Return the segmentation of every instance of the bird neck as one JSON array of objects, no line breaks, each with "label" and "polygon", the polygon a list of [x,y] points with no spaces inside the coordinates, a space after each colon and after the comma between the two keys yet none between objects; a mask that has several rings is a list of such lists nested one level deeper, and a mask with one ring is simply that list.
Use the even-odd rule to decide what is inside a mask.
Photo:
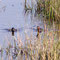
[{"label": "bird neck", "polygon": [[39,30],[38,28],[38,32],[39,34]]}]

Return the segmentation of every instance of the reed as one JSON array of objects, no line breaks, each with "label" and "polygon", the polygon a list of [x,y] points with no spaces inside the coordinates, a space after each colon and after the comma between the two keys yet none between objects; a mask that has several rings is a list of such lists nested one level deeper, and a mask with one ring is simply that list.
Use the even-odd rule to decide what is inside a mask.
[{"label": "reed", "polygon": [[[25,36],[25,42],[23,43],[21,38],[19,34],[19,32],[17,32],[17,37],[13,36],[12,38],[11,36],[13,43],[13,45],[10,41],[11,39],[7,37],[6,40],[7,42],[8,40],[7,44],[8,44],[6,48],[2,48],[1,46],[0,51],[0,56],[1,60],[3,60],[4,58],[3,54],[4,55],[3,51],[4,52],[5,51],[5,60],[15,60],[13,59],[17,60],[21,60],[19,59],[24,60],[22,59],[29,60],[60,60],[60,36],[58,39],[57,37],[57,33],[54,31],[56,26],[55,26],[53,22],[53,28],[50,29],[54,29],[49,31],[47,28],[46,24],[44,22],[44,31],[43,32],[39,34],[38,39],[37,37],[33,35],[33,33],[29,36],[25,33],[24,32]],[[60,6],[59,1],[60,3],[60,0],[55,0],[57,1],[53,0],[38,0],[37,3],[37,10],[36,11],[39,15],[42,11],[46,17],[49,21],[51,21],[56,19],[56,17],[55,19],[56,15],[59,16],[60,14],[59,9],[60,11],[60,7],[58,6]],[[26,3],[27,0],[25,0],[25,8],[27,8]],[[57,19],[59,18],[57,16]],[[58,32],[59,34],[60,32],[60,31]],[[43,39],[42,37],[43,35]],[[59,28],[60,30],[60,27]]]},{"label": "reed", "polygon": [[[14,60],[14,59],[18,60],[16,59],[20,60],[18,59],[24,60],[22,59],[29,60],[60,60],[60,37],[58,40],[57,37],[57,33],[53,31],[55,28],[53,23],[53,30],[49,31],[47,28],[46,24],[44,25],[45,29],[44,27],[45,31],[41,33],[40,34],[38,38],[37,37],[33,35],[33,32],[31,36],[29,36],[25,33],[24,32],[25,36],[25,41],[23,46],[23,43],[19,34],[20,33],[17,33],[17,37],[13,36],[12,39],[13,42],[15,43],[12,45],[9,39],[8,42],[8,46],[5,48],[0,48],[0,51],[1,55],[0,53],[1,57],[0,55],[1,59],[1,60],[5,57],[3,56],[5,54],[1,52],[4,51],[3,52],[5,51],[6,55],[5,56],[6,56],[5,60],[8,60],[6,59],[11,60],[9,59]],[[43,35],[43,39],[42,37]]]},{"label": "reed", "polygon": [[43,11],[46,17],[49,21],[58,20],[60,19],[60,11],[59,13],[60,7],[60,1],[58,0],[38,0],[38,2],[41,2],[37,4],[39,5],[41,5],[36,8],[39,10],[42,10],[37,8],[39,7],[41,6],[43,8]]}]

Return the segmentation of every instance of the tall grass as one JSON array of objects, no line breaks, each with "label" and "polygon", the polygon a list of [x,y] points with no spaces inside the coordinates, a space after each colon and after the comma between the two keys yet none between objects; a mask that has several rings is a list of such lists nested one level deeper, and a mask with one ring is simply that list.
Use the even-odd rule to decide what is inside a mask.
[{"label": "tall grass", "polygon": [[[37,4],[42,6],[41,7],[44,9],[43,10],[43,11],[47,19],[51,21],[54,20],[59,20],[60,18],[60,11],[59,13],[60,9],[60,0],[38,0],[38,2],[41,2]],[[36,8],[40,7],[40,6],[39,6]],[[39,8],[39,10],[40,10],[40,9]]]},{"label": "tall grass", "polygon": [[[1,55],[0,53],[1,57],[0,55],[1,59],[2,60],[4,57],[2,51],[5,51],[6,55],[4,56],[6,57],[5,60],[11,60],[9,59],[13,60],[16,59],[17,60],[21,60],[19,59],[24,60],[24,59],[27,60],[60,60],[60,36],[58,40],[57,38],[57,33],[55,31],[51,30],[49,31],[47,28],[46,24],[44,25],[45,29],[42,33],[41,32],[38,38],[37,37],[33,35],[33,32],[32,35],[29,37],[25,32],[25,41],[23,45],[23,43],[18,32],[17,37],[13,36],[12,38],[14,39],[12,39],[14,42],[13,46],[8,39],[8,46],[5,48],[0,48],[0,51]],[[43,35],[43,39],[42,37]],[[53,27],[54,29],[54,26]]]},{"label": "tall grass", "polygon": [[[8,44],[6,48],[1,47],[0,50],[0,60],[4,60],[2,59],[7,60],[60,60],[60,35],[58,39],[57,34],[55,30],[55,26],[53,22],[53,28],[49,28],[52,30],[48,30],[46,25],[44,22],[44,31],[43,32],[39,34],[38,39],[37,37],[33,35],[33,33],[29,36],[25,33],[24,32],[25,36],[25,40],[24,38],[25,42],[23,43],[21,38],[20,37],[19,33],[17,33],[17,37],[14,36],[12,37],[13,45],[10,41],[11,40],[5,39],[8,40],[8,43],[6,44]],[[46,17],[50,20],[54,20],[56,12],[59,16],[58,10],[59,12],[60,7],[57,5],[59,5],[58,1],[60,2],[59,0],[56,2],[55,0],[49,0],[41,1],[43,0],[38,0],[37,5],[37,11],[35,11],[39,13],[38,14],[42,11],[43,11]],[[39,11],[42,7],[43,9],[40,11]],[[60,32],[60,31],[58,32],[59,34]],[[25,7],[27,8],[26,5]],[[56,8],[55,6],[56,4]],[[59,28],[60,30],[60,27]]]}]

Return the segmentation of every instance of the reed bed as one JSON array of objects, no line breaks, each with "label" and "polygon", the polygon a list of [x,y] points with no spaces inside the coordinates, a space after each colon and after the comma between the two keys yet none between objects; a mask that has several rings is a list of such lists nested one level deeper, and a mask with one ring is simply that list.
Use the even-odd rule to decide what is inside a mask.
[{"label": "reed bed", "polygon": [[[56,36],[58,35],[56,31],[55,30],[56,27],[55,26],[53,22],[53,28],[49,28],[51,29],[50,31],[44,22],[44,31],[41,33],[40,33],[38,37],[34,36],[33,32],[29,37],[26,32],[25,34],[24,32],[25,36],[25,39],[23,40],[25,40],[23,44],[21,37],[20,39],[20,36],[18,31],[17,33],[17,37],[13,36],[10,38],[7,37],[6,39],[8,42],[7,43],[7,47],[4,48],[0,46],[0,60],[60,60],[60,37]],[[42,0],[44,1],[40,0],[39,0],[35,2],[37,2],[37,7],[36,11],[39,15],[41,12],[42,11],[43,11],[46,17],[50,20],[54,20],[55,16],[54,14],[57,13],[59,16],[58,12],[60,8],[58,5],[60,4],[57,4],[57,3],[59,3],[54,0],[50,0],[46,1],[48,0]],[[27,8],[26,3],[25,1],[25,7],[26,9],[30,10],[34,9],[30,7],[29,9],[29,7]],[[53,2],[55,3],[55,5],[54,5],[53,5],[52,1]],[[60,31],[58,32],[59,34],[60,36]],[[55,6],[56,4],[56,7],[55,9]],[[9,41],[12,40],[12,42]],[[13,45],[12,43],[13,41]],[[55,11],[56,10],[56,13]],[[59,28],[60,30],[60,27]]]},{"label": "reed bed", "polygon": [[[0,60],[60,60],[60,36],[58,39],[57,37],[57,33],[55,31],[51,30],[50,31],[48,30],[46,25],[44,25],[44,29],[46,29],[41,33],[40,34],[38,37],[37,39],[37,37],[33,35],[33,32],[30,36],[30,37],[25,33],[24,32],[25,36],[25,40],[24,45],[20,37],[19,33],[17,33],[17,37],[13,36],[12,35],[13,46],[10,41],[11,40],[8,40],[8,44],[6,48],[0,47]],[[53,23],[53,28],[55,28],[54,24]],[[5,54],[4,56],[4,52],[5,50]]]},{"label": "reed bed", "polygon": [[[32,0],[31,4],[28,4],[26,2],[27,1],[29,0],[25,0],[25,9],[26,8],[29,8],[25,11],[30,10],[33,12],[34,10],[36,15],[37,13],[38,15],[42,12],[43,12],[47,20],[51,21],[52,23],[53,19],[55,21],[59,21],[60,17],[60,0]],[[28,7],[26,6],[28,5]],[[34,5],[34,3],[35,3],[35,4]],[[30,5],[31,5],[31,6],[30,7]]]},{"label": "reed bed", "polygon": [[[44,8],[43,9],[43,11],[47,19],[51,21],[52,20],[59,20],[60,18],[60,11],[59,13],[60,9],[60,0],[38,0],[38,2],[41,2],[37,4],[41,6],[37,6],[37,8],[40,7]],[[39,9],[37,10],[42,10],[40,9]]]}]

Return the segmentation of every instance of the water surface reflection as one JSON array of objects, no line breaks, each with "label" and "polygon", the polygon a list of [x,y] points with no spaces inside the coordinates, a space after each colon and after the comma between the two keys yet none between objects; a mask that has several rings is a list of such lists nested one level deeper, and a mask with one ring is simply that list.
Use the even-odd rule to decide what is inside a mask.
[{"label": "water surface reflection", "polygon": [[[25,14],[24,11],[25,13],[24,8],[24,0],[16,0],[18,1],[14,0],[2,0],[0,3],[0,12],[1,10],[0,15],[0,29],[9,29],[13,27],[17,29],[22,28],[23,26],[23,30],[18,32],[20,33],[20,34],[23,38],[22,38],[24,41],[24,36],[26,36],[24,34],[25,30],[28,34],[29,35],[28,31],[29,32],[31,32],[31,30],[25,28],[27,28],[34,27],[35,29],[38,25],[39,26],[42,28],[45,27],[43,25],[43,21],[41,16],[38,17],[37,15],[36,17],[30,12],[32,11],[27,11]],[[7,36],[11,36],[11,33],[3,30],[0,30],[0,44],[3,45],[4,39],[6,42],[5,37]],[[35,36],[37,33],[38,32],[34,32]],[[15,31],[15,36],[17,36],[17,34]]]}]

